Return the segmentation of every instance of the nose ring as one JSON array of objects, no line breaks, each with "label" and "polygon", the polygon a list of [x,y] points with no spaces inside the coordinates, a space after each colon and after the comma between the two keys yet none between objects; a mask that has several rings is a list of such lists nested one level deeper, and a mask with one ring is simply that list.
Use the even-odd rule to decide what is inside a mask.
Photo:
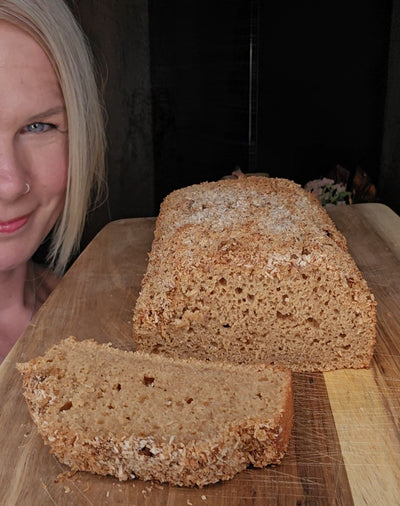
[{"label": "nose ring", "polygon": [[26,189],[24,193],[25,194],[29,193],[31,188],[30,187],[29,183],[26,182],[25,185],[26,183]]}]

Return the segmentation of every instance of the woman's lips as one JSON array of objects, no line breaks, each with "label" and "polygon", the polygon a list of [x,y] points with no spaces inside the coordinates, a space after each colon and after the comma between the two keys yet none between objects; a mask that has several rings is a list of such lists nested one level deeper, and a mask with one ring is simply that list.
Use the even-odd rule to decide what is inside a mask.
[{"label": "woman's lips", "polygon": [[18,230],[23,227],[28,220],[30,215],[26,215],[9,221],[0,222],[0,234],[10,234]]}]

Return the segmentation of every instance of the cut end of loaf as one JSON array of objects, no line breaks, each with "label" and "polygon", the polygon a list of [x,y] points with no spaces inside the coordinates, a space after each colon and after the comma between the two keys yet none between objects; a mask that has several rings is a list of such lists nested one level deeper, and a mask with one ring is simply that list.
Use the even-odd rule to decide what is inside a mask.
[{"label": "cut end of loaf", "polygon": [[115,476],[121,480],[137,477],[146,480],[155,480],[181,486],[201,486],[230,478],[250,465],[261,467],[281,461],[287,448],[292,425],[293,409],[291,374],[286,368],[262,366],[236,366],[232,364],[210,363],[190,359],[175,360],[139,352],[125,352],[90,340],[79,342],[74,338],[68,338],[52,348],[43,356],[17,366],[23,378],[24,393],[31,415],[43,438],[60,461],[75,470]]}]

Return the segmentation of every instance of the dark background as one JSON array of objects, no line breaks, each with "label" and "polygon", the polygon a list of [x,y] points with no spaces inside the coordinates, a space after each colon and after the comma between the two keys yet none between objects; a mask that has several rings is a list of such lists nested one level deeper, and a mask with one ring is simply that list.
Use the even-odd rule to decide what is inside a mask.
[{"label": "dark background", "polygon": [[91,235],[108,219],[155,215],[164,196],[174,189],[201,181],[218,179],[239,167],[245,172],[267,172],[272,176],[289,178],[303,184],[311,179],[327,176],[339,163],[352,173],[357,167],[366,173],[378,191],[377,199],[399,212],[400,170],[400,70],[400,31],[397,25],[400,13],[399,0],[371,0],[347,2],[300,1],[293,4],[255,0],[157,0],[70,0],[70,4],[88,36],[106,81],[105,96],[108,113],[108,154],[109,196],[107,208],[97,212],[89,225]]}]

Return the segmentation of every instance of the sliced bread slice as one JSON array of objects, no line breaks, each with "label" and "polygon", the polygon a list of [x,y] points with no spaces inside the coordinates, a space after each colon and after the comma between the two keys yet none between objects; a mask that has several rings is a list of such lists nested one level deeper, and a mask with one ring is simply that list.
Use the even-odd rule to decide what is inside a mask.
[{"label": "sliced bread slice", "polygon": [[287,448],[292,425],[293,401],[290,371],[282,367],[265,365],[239,365],[190,359],[173,359],[159,355],[124,351],[91,340],[79,341],[71,337],[48,349],[45,355],[17,365],[23,379],[24,393],[31,415],[44,441],[60,461],[75,470],[115,476],[121,480],[138,477],[144,480],[155,480],[181,486],[201,486],[230,478],[250,465],[258,467],[280,462]]}]

